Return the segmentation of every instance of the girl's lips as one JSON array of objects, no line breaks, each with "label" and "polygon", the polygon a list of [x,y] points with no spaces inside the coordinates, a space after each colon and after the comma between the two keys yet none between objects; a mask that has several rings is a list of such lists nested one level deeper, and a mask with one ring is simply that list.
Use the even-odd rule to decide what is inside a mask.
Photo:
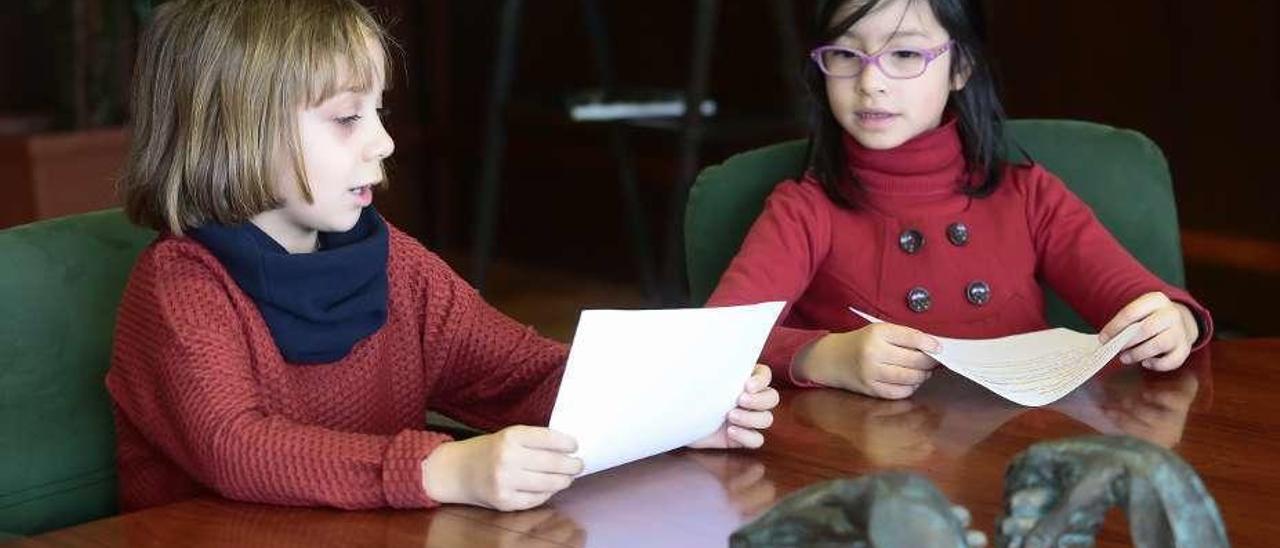
[{"label": "girl's lips", "polygon": [[885,118],[896,116],[896,114],[887,111],[869,110],[864,111],[857,111],[855,114],[860,118],[866,118],[870,119]]},{"label": "girl's lips", "polygon": [[857,123],[864,128],[873,129],[878,129],[888,127],[897,119],[898,115],[893,113],[882,111],[856,111],[855,115]]},{"label": "girl's lips", "polygon": [[355,196],[357,201],[362,207],[370,205],[372,201],[372,193],[371,186],[367,185],[350,190],[351,193]]}]

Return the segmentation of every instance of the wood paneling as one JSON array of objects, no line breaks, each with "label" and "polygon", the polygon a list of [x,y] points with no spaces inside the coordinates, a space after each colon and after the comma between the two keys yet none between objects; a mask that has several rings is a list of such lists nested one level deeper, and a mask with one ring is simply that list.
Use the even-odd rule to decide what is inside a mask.
[{"label": "wood paneling", "polygon": [[0,136],[0,171],[6,196],[4,205],[0,206],[0,228],[61,216],[91,211],[117,205],[116,185],[127,151],[127,136],[120,127],[76,132],[48,133],[24,136]]},{"label": "wood paneling", "polygon": [[1280,319],[1272,311],[1280,306],[1280,294],[1273,290],[1280,281],[1271,249],[1280,243],[1280,214],[1275,213],[1280,194],[1271,161],[1280,143],[1275,130],[1280,121],[1280,4],[1273,2],[1195,2],[1188,0],[1025,2],[1014,0],[985,0],[990,14],[991,51],[1000,68],[1006,105],[1011,116],[1080,118],[1138,130],[1156,140],[1169,159],[1183,228],[1190,289],[1231,329],[1254,334],[1280,334]]}]

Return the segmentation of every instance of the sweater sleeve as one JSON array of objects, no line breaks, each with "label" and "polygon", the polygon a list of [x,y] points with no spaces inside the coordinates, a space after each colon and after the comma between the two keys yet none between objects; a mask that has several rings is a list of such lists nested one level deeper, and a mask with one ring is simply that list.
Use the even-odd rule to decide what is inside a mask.
[{"label": "sweater sleeve", "polygon": [[1028,221],[1038,259],[1037,269],[1040,276],[1094,327],[1099,329],[1112,319],[1122,308],[1144,293],[1159,291],[1188,308],[1196,318],[1200,332],[1192,350],[1202,348],[1212,337],[1213,323],[1210,313],[1185,290],[1165,282],[1149,271],[1131,255],[1097,219],[1091,209],[1055,176],[1037,166],[1032,169],[1026,186]]},{"label": "sweater sleeve", "polygon": [[567,345],[540,336],[535,330],[508,317],[484,301],[475,290],[433,254],[427,253],[427,300],[424,339],[428,367],[438,368],[444,372],[432,395],[433,408],[468,425],[490,431],[517,424],[545,426],[549,420],[567,360]]},{"label": "sweater sleeve", "polygon": [[788,327],[784,325],[794,303],[806,290],[819,266],[826,257],[830,244],[830,214],[817,205],[801,183],[787,181],[778,185],[766,201],[763,211],[754,223],[708,301],[706,306],[726,306],[785,300],[786,305],[776,326],[772,330],[762,352],[761,361],[772,369],[775,379],[784,380],[793,385],[801,384],[791,375],[794,358],[806,345],[827,334],[826,330]]},{"label": "sweater sleeve", "polygon": [[197,481],[225,497],[243,501],[283,505],[328,506],[349,509],[434,506],[422,487],[421,462],[436,446],[450,439],[446,435],[410,429],[386,436],[339,431],[297,422],[269,411],[250,364],[250,353],[241,321],[237,316],[229,295],[206,265],[194,259],[170,255],[159,259],[152,253],[143,256],[132,277],[121,305],[108,387],[120,412],[153,445]]}]

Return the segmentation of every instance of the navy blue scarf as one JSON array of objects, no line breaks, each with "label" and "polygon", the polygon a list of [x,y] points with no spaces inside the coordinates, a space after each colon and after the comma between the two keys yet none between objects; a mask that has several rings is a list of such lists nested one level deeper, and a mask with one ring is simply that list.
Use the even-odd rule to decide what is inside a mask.
[{"label": "navy blue scarf", "polygon": [[285,360],[291,363],[308,365],[332,362],[345,357],[356,343],[374,333],[386,322],[388,293],[387,266],[389,243],[387,227],[372,207],[366,207],[355,227],[344,233],[319,233],[319,251],[293,255],[251,222],[228,226],[211,223],[188,232],[191,237],[204,245],[217,257],[240,287],[254,300]]}]

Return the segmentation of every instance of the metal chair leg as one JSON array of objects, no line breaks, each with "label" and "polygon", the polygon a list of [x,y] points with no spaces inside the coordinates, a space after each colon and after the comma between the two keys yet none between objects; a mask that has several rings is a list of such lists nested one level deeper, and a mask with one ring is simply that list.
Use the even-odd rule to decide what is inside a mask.
[{"label": "metal chair leg", "polygon": [[[620,189],[632,251],[638,272],[640,285],[647,299],[657,301],[660,297],[657,278],[650,240],[638,189],[636,171],[626,126],[615,123],[610,126],[610,147],[617,164]],[[597,74],[606,98],[611,98],[616,90],[616,75],[604,17],[597,0],[583,0],[584,18],[593,47]]]},{"label": "metal chair leg", "polygon": [[795,19],[794,0],[768,0],[771,5],[779,40],[780,64],[779,68],[790,103],[790,110],[796,122],[803,123],[807,118],[806,100],[802,72],[803,55],[800,38]]},{"label": "metal chair leg", "polygon": [[517,51],[523,0],[503,0],[500,10],[497,56],[494,66],[484,138],[480,183],[477,194],[472,263],[470,281],[478,290],[483,291],[493,254],[505,142],[506,138],[504,118],[516,67]]},{"label": "metal chair leg", "polygon": [[433,170],[433,183],[424,194],[427,198],[423,210],[432,212],[429,234],[432,246],[438,249],[451,249],[455,243],[454,222],[456,218],[455,198],[458,190],[455,175],[455,151],[450,139],[452,128],[452,121],[450,64],[449,3],[443,1],[428,2],[421,17],[428,32],[421,46],[426,50],[426,68],[429,78],[424,97],[428,108],[424,109],[422,122],[425,127],[429,149],[425,151]]},{"label": "metal chair leg", "polygon": [[719,12],[719,0],[698,0],[695,17],[692,61],[690,68],[690,75],[685,97],[686,107],[683,133],[681,142],[679,170],[676,183],[673,187],[669,206],[665,250],[664,302],[673,305],[684,304],[687,299],[687,287],[685,269],[683,238],[684,216],[688,192],[696,176],[699,165],[699,153],[705,131],[701,106],[708,93],[712,53]]}]

